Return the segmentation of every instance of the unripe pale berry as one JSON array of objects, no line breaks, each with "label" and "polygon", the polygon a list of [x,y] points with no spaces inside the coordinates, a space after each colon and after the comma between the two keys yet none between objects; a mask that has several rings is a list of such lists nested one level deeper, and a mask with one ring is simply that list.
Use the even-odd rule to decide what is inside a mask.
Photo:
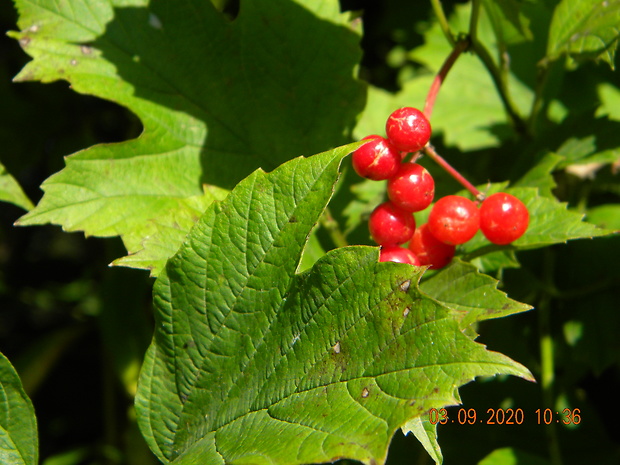
[{"label": "unripe pale berry", "polygon": [[385,180],[390,178],[399,170],[401,163],[401,154],[388,140],[378,135],[372,135],[364,138],[363,140],[372,140],[353,152],[352,159],[352,165],[357,174],[365,178],[373,180]]},{"label": "unripe pale berry", "polygon": [[491,195],[483,201],[480,210],[480,229],[488,240],[494,244],[503,245],[509,244],[522,236],[525,232],[529,224],[529,213],[527,207],[519,199],[512,195],[507,193],[496,193]]},{"label": "unripe pale berry", "polygon": [[416,152],[423,148],[429,141],[431,134],[431,127],[430,123],[426,117],[420,110],[410,107],[404,107],[394,111],[388,118],[386,124],[386,134],[391,143],[399,150],[405,152]]},{"label": "unripe pale berry", "polygon": [[387,192],[391,201],[398,207],[411,212],[417,212],[425,209],[432,203],[434,196],[435,184],[432,176],[425,168],[418,164],[414,163],[403,163],[397,173],[387,181]]}]

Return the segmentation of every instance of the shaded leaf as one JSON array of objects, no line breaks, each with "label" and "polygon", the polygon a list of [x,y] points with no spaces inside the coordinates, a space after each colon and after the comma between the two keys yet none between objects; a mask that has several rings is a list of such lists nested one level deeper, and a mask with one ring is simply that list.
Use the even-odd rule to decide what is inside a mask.
[{"label": "shaded leaf", "polygon": [[158,321],[156,333],[144,363],[136,404],[142,431],[157,456],[166,463],[306,463],[329,462],[345,457],[368,463],[384,463],[392,434],[409,420],[424,414],[431,408],[459,402],[457,387],[480,375],[510,374],[532,379],[526,368],[476,342],[462,331],[457,310],[428,296],[417,285],[424,269],[396,263],[379,263],[377,247],[345,247],[328,252],[307,272],[295,274],[307,237],[331,196],[342,157],[357,145],[353,144],[334,151],[290,161],[268,175],[259,170],[240,183],[225,200],[210,206],[155,284],[154,298]]},{"label": "shaded leaf", "polygon": [[528,453],[512,447],[505,447],[507,448],[496,449],[479,462],[478,465],[549,465],[548,461],[540,457]]},{"label": "shaded leaf", "polygon": [[488,14],[499,44],[503,47],[508,44],[514,44],[529,40],[532,40],[533,35],[529,27],[529,18],[521,12],[523,4],[520,0],[484,0],[483,4]]},{"label": "shaded leaf", "polygon": [[19,184],[11,174],[7,172],[3,164],[0,162],[0,201],[12,203],[28,211],[35,207],[30,200],[25,194]]},{"label": "shaded leaf", "polygon": [[607,82],[605,82],[598,85],[597,90],[601,103],[597,109],[595,116],[598,117],[606,116],[610,119],[616,121],[620,121],[620,89],[612,84]]},{"label": "shaded leaf", "polygon": [[367,221],[370,214],[376,206],[385,200],[386,194],[386,183],[369,180],[365,180],[357,184],[351,185],[351,191],[354,198],[343,211],[343,215],[346,217],[345,232],[347,234],[359,226]]},{"label": "shaded leaf", "polygon": [[620,204],[608,204],[595,207],[588,210],[586,217],[589,222],[602,228],[620,231]]},{"label": "shaded leaf", "polygon": [[[71,0],[67,2],[16,0],[21,31],[9,33],[33,59],[14,79],[47,81],[67,80],[75,91],[114,101],[136,113],[145,127],[139,138],[125,143],[97,145],[66,158],[66,168],[43,183],[44,197],[36,208],[19,221],[23,225],[54,223],[69,231],[80,230],[95,236],[121,235],[130,254],[151,248],[117,263],[150,268],[156,272],[185,235],[190,218],[214,199],[204,185],[229,189],[259,166],[269,171],[294,155],[315,153],[346,142],[364,101],[365,87],[353,77],[360,55],[358,31],[353,30],[337,1],[246,0],[237,18],[231,23],[206,0],[105,1]],[[182,226],[174,221],[182,217]]]},{"label": "shaded leaf", "polygon": [[0,353],[0,458],[3,463],[14,465],[36,465],[38,461],[38,445],[37,426],[33,406],[22,386],[19,376],[9,361],[4,355]]},{"label": "shaded leaf", "polygon": [[553,198],[553,190],[556,186],[552,173],[565,158],[553,153],[548,153],[522,177],[512,185],[515,187],[535,187],[539,189],[539,194],[546,197]]},{"label": "shaded leaf", "polygon": [[563,53],[576,60],[591,59],[606,61],[613,70],[615,53],[620,32],[620,1],[616,0],[605,1],[593,0],[562,0],[556,7],[549,31],[547,51],[547,59],[556,61]]}]

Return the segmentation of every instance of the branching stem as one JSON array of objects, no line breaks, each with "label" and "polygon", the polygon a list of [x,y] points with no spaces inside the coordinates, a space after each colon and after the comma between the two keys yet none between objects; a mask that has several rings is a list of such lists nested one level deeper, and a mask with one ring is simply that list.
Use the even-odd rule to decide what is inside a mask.
[{"label": "branching stem", "polygon": [[437,95],[442,84],[453,65],[462,52],[463,52],[469,48],[470,44],[469,38],[465,37],[459,39],[454,45],[453,50],[443,64],[433,81],[427,95],[423,112],[430,121],[430,119]]},{"label": "branching stem", "polygon": [[437,18],[443,33],[446,38],[451,45],[455,46],[456,42],[455,38],[450,29],[450,27],[442,5],[440,0],[431,0],[431,4],[434,12]]}]

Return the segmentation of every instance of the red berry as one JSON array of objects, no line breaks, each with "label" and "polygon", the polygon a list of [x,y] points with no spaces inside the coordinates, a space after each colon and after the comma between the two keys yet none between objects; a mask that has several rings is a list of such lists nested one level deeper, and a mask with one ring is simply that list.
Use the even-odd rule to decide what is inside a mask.
[{"label": "red berry", "polygon": [[453,245],[462,244],[470,240],[475,235],[479,228],[480,218],[479,210],[474,202],[464,197],[453,195],[449,195],[442,198],[434,204],[429,216],[428,221],[430,231],[436,238],[445,243]]},{"label": "red berry", "polygon": [[386,124],[386,130],[387,136],[391,143],[399,150],[405,152],[416,152],[423,148],[429,141],[431,134],[431,127],[430,123],[426,117],[420,110],[410,107],[405,107],[395,110],[389,117]]},{"label": "red berry", "polygon": [[416,266],[420,266],[420,262],[414,253],[408,249],[402,247],[396,246],[383,246],[381,248],[379,262],[386,262],[388,261],[400,263],[407,263]]},{"label": "red berry", "polygon": [[383,246],[392,245],[398,245],[407,242],[413,234],[415,229],[415,221],[413,215],[395,206],[390,202],[386,202],[376,207],[371,214],[369,220],[369,228],[371,236],[376,243]]},{"label": "red berry", "polygon": [[426,222],[416,230],[409,244],[409,249],[416,255],[419,260],[421,265],[430,265],[430,269],[438,269],[442,268],[450,262],[455,252],[455,246],[444,243],[435,238],[430,231]]},{"label": "red berry", "polygon": [[372,135],[364,138],[363,140],[372,140],[353,152],[352,159],[353,167],[358,174],[365,178],[373,180],[383,180],[388,179],[394,175],[399,169],[401,162],[401,156],[399,151],[386,139],[378,135]]},{"label": "red berry", "polygon": [[417,212],[425,209],[433,202],[435,185],[433,178],[427,170],[419,164],[411,163],[403,163],[395,175],[388,180],[387,187],[387,192],[391,201],[398,207],[411,212]]},{"label": "red berry", "polygon": [[494,244],[503,245],[511,243],[523,235],[527,229],[529,224],[529,213],[526,206],[517,198],[511,194],[503,193],[494,193],[482,202],[480,209],[480,228],[487,239]]}]

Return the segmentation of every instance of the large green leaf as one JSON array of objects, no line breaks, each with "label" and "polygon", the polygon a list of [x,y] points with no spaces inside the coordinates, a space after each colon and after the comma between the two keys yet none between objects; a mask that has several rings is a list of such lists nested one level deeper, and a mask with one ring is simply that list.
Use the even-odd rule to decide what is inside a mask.
[{"label": "large green leaf", "polygon": [[38,461],[38,441],[36,420],[32,404],[22,386],[19,376],[7,358],[0,352],[0,463],[14,465],[36,465]]},{"label": "large green leaf", "polygon": [[615,52],[620,31],[620,0],[562,0],[555,9],[549,32],[547,51],[548,60],[554,60],[565,54],[574,59],[601,59],[605,61],[613,68]]},{"label": "large green leaf", "polygon": [[38,206],[19,221],[23,225],[59,223],[68,231],[80,230],[89,235],[106,236],[121,235],[130,254],[151,247],[138,258],[124,259],[121,264],[157,269],[179,245],[192,221],[214,198],[212,186],[229,189],[259,166],[269,171],[294,155],[315,153],[345,143],[366,96],[364,87],[353,75],[360,57],[359,32],[351,28],[337,1],[243,0],[238,17],[231,22],[207,0],[169,0],[99,1],[16,0],[21,31],[9,33],[32,58],[15,80],[68,81],[75,91],[114,101],[135,113],[145,126],[139,138],[124,143],[97,145],[66,158],[66,168],[43,183],[45,194]]},{"label": "large green leaf", "polygon": [[[384,463],[393,432],[411,420],[426,414],[429,409],[459,402],[458,387],[478,376],[505,373],[531,379],[527,369],[503,355],[487,350],[463,329],[463,308],[428,296],[417,284],[425,269],[397,263],[379,263],[377,247],[345,247],[328,252],[306,272],[295,274],[308,235],[332,195],[342,157],[356,146],[352,145],[308,158],[294,159],[268,174],[258,170],[239,184],[225,200],[210,206],[154,285],[157,330],[144,364],[136,403],[142,430],[156,455],[166,463],[260,463],[284,464],[330,462],[343,456],[369,463]],[[510,300],[495,294],[480,277],[469,278],[473,296],[491,290],[486,314],[500,313]],[[482,319],[477,312],[470,321]]]}]

